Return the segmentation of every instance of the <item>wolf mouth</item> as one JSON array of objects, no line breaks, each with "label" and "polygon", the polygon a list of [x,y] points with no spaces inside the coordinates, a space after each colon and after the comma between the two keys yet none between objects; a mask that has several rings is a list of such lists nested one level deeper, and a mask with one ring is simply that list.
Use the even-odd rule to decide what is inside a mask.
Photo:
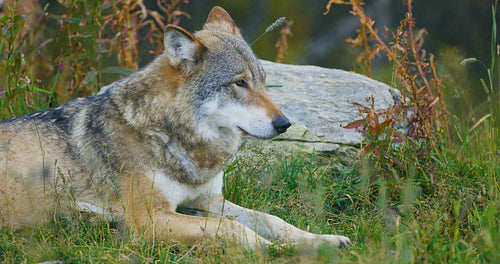
[{"label": "wolf mouth", "polygon": [[261,139],[269,139],[274,137],[275,135],[262,136],[258,135],[252,134],[248,132],[239,126],[236,127],[241,131],[243,137],[251,137]]},{"label": "wolf mouth", "polygon": [[252,135],[239,126],[236,127],[240,130],[241,133],[242,131],[242,136],[254,136]]}]

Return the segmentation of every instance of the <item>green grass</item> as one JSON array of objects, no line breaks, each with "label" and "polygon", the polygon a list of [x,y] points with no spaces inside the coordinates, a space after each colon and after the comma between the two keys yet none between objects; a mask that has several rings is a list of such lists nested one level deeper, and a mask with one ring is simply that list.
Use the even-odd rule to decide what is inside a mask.
[{"label": "green grass", "polygon": [[0,235],[0,261],[7,263],[33,263],[52,260],[60,260],[66,263],[96,262],[103,263],[121,263],[125,262],[152,263],[178,262],[183,263],[279,263],[283,262],[342,263],[492,263],[500,261],[500,244],[498,182],[500,173],[498,139],[488,138],[490,128],[484,126],[475,132],[466,134],[467,146],[457,145],[451,149],[439,151],[435,157],[441,166],[433,173],[437,180],[430,190],[425,191],[422,187],[423,178],[417,173],[411,172],[400,176],[404,181],[398,197],[391,197],[392,193],[382,180],[367,186],[362,179],[370,173],[359,161],[344,171],[330,170],[326,160],[310,155],[293,155],[271,164],[266,163],[259,167],[245,167],[244,163],[230,165],[226,174],[225,194],[231,200],[241,205],[274,214],[299,227],[317,233],[341,234],[350,237],[354,243],[354,247],[338,249],[324,247],[315,252],[306,252],[293,248],[278,252],[249,252],[236,245],[217,244],[196,248],[164,241],[146,241],[142,236],[133,240],[123,235],[121,223],[109,223],[103,220],[69,222],[63,219],[44,225],[19,231],[1,230]]}]

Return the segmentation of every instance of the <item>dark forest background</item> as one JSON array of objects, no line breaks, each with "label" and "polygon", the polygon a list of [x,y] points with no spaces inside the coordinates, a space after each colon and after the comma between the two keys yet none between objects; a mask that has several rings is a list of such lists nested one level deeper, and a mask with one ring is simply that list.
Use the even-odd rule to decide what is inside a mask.
[{"label": "dark forest background", "polygon": [[[211,8],[216,5],[223,7],[230,13],[247,41],[252,42],[271,24],[279,17],[285,17],[293,22],[283,63],[321,66],[346,70],[366,74],[365,66],[356,60],[363,49],[346,42],[347,38],[355,38],[360,25],[359,18],[349,13],[351,7],[343,5],[333,5],[329,14],[324,15],[328,0],[307,1],[303,0],[182,0],[179,8],[189,16],[177,16],[179,25],[193,32],[201,28]],[[470,56],[488,63],[491,56],[492,4],[491,0],[420,0],[413,2],[413,16],[416,22],[416,29],[425,28],[423,49],[434,55],[439,74],[443,79],[445,97],[450,111],[459,115],[464,112],[478,111],[478,115],[482,115],[481,111],[487,111],[487,95],[481,86],[480,79],[487,80],[486,71],[477,63],[464,66],[459,63]],[[117,34],[106,30],[93,35],[85,33],[74,39],[84,45],[78,52],[65,35],[80,31],[77,24],[83,25],[81,32],[89,32],[100,24],[89,21],[99,19],[99,14],[87,21],[76,21],[73,19],[88,16],[77,12],[75,1],[42,0],[38,1],[26,1],[20,6],[28,16],[38,12],[32,4],[36,3],[38,11],[45,8],[45,15],[34,15],[41,20],[27,23],[38,23],[40,33],[24,42],[24,49],[32,50],[43,44],[40,54],[29,66],[39,68],[32,70],[41,83],[56,83],[57,104],[63,103],[71,97],[95,93],[100,87],[121,77],[115,74],[107,78],[101,67],[118,65],[114,52],[107,58],[97,45],[91,43],[97,38],[108,41],[107,33]],[[408,9],[404,0],[367,0],[363,10],[373,19],[380,36],[384,37],[385,27],[394,31],[404,18]],[[275,61],[279,52],[275,45],[280,37],[280,28],[263,36],[252,47],[259,58]],[[150,49],[159,49],[147,40],[148,27],[141,27],[137,32],[137,56],[131,56],[138,67],[142,67],[151,61],[155,56]],[[374,58],[372,68],[373,78],[389,84],[393,75],[393,65],[387,62],[385,55],[381,53]],[[147,0],[143,4],[150,10],[157,10],[164,15],[158,8],[157,1]],[[108,8],[102,12],[108,16],[112,10],[111,5],[118,1],[104,1],[99,4]],[[87,83],[91,84],[88,92],[73,91],[82,87]],[[74,84],[68,83],[69,76],[76,74]],[[81,1],[86,6],[93,6],[95,1]],[[61,62],[59,69],[54,67],[52,61]],[[62,82],[54,81],[59,71]],[[68,65],[73,67],[70,72],[62,68]],[[121,55],[126,56],[127,51],[122,46]],[[85,57],[91,49],[91,58]],[[98,82],[91,78],[95,74]],[[137,67],[124,67],[133,70]],[[118,70],[121,74],[129,72]],[[70,4],[76,8],[67,8]],[[74,66],[81,61],[81,66]]]},{"label": "dark forest background", "polygon": [[[180,25],[193,32],[202,26],[210,9],[215,5],[221,6],[227,10],[241,29],[244,36],[249,42],[255,40],[276,18],[283,17],[293,21],[292,30],[293,36],[288,38],[288,49],[283,63],[315,65],[364,73],[364,68],[355,60],[362,51],[362,47],[353,48],[351,44],[344,41],[349,37],[354,38],[360,25],[359,19],[349,14],[350,6],[334,5],[329,14],[325,15],[327,0],[306,1],[302,0],[265,0],[245,1],[223,0],[214,1],[198,0],[191,0],[188,4],[182,5],[181,9],[189,14],[190,18],[183,17],[180,21]],[[413,13],[417,28],[425,28],[427,33],[424,37],[424,49],[435,56],[440,74],[444,77],[445,93],[451,94],[448,98],[450,110],[464,110],[462,103],[471,106],[464,109],[472,109],[484,103],[486,96],[478,79],[487,79],[486,73],[478,63],[462,67],[459,62],[468,57],[475,57],[484,62],[489,62],[492,24],[492,2],[488,0],[420,0],[413,3]],[[368,0],[364,8],[367,15],[373,18],[380,35],[384,35],[384,26],[390,29],[396,29],[407,11],[406,1],[398,0]],[[258,57],[268,60],[276,60],[277,50],[274,46],[279,37],[279,29],[263,36],[253,47]],[[374,61],[372,78],[389,83],[391,78],[392,65],[387,63],[384,55],[378,55]],[[152,59],[147,55],[141,58],[142,66]]]}]

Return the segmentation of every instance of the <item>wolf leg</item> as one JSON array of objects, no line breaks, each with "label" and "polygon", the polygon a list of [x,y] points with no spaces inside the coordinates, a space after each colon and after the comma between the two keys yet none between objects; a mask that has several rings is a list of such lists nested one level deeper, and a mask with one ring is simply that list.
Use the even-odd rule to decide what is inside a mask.
[{"label": "wolf leg", "polygon": [[255,249],[261,246],[271,245],[271,242],[263,238],[256,233],[245,226],[237,222],[225,219],[206,217],[198,217],[171,212],[158,211],[150,214],[146,219],[136,219],[136,230],[142,230],[147,237],[165,240],[170,240],[184,242],[190,244],[200,243],[205,239],[211,240],[222,239],[228,241],[234,241],[250,249]]},{"label": "wolf leg", "polygon": [[316,247],[323,243],[333,246],[346,246],[351,245],[350,239],[344,236],[332,235],[321,235],[315,234],[301,230],[287,223],[279,217],[265,213],[245,208],[232,203],[226,200],[220,195],[213,195],[209,199],[205,198],[198,199],[194,205],[200,209],[222,215],[227,219],[231,219],[253,230],[261,236],[271,239],[276,239],[280,241],[288,243],[293,242],[307,244]]},{"label": "wolf leg", "polygon": [[124,179],[119,186],[121,198],[117,199],[114,208],[124,208],[125,221],[129,228],[137,235],[143,234],[150,239],[170,240],[182,242],[190,244],[196,244],[201,242],[205,239],[211,240],[220,239],[234,241],[250,249],[254,249],[273,244],[247,227],[240,223],[226,219],[215,218],[212,216],[201,217],[177,213],[164,196],[162,192],[150,187],[154,184],[145,177],[137,177],[123,174]]}]

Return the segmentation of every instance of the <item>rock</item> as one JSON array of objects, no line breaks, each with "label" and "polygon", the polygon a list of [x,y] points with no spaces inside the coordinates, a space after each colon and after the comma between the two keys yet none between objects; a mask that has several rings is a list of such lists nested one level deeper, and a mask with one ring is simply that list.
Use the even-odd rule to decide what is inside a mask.
[{"label": "rock", "polygon": [[365,98],[370,95],[374,96],[376,109],[388,108],[394,104],[393,94],[399,93],[387,85],[369,78],[365,76],[345,71],[314,66],[304,66],[280,64],[267,61],[261,61],[267,75],[268,93],[290,119],[293,125],[289,128],[287,132],[272,140],[246,139],[237,156],[242,157],[249,153],[260,152],[267,156],[284,151],[296,151],[313,153],[335,159],[341,163],[349,163],[358,153],[362,137],[359,133],[351,129],[340,127],[360,118],[357,114],[357,107],[351,104],[346,100],[366,104]]}]

